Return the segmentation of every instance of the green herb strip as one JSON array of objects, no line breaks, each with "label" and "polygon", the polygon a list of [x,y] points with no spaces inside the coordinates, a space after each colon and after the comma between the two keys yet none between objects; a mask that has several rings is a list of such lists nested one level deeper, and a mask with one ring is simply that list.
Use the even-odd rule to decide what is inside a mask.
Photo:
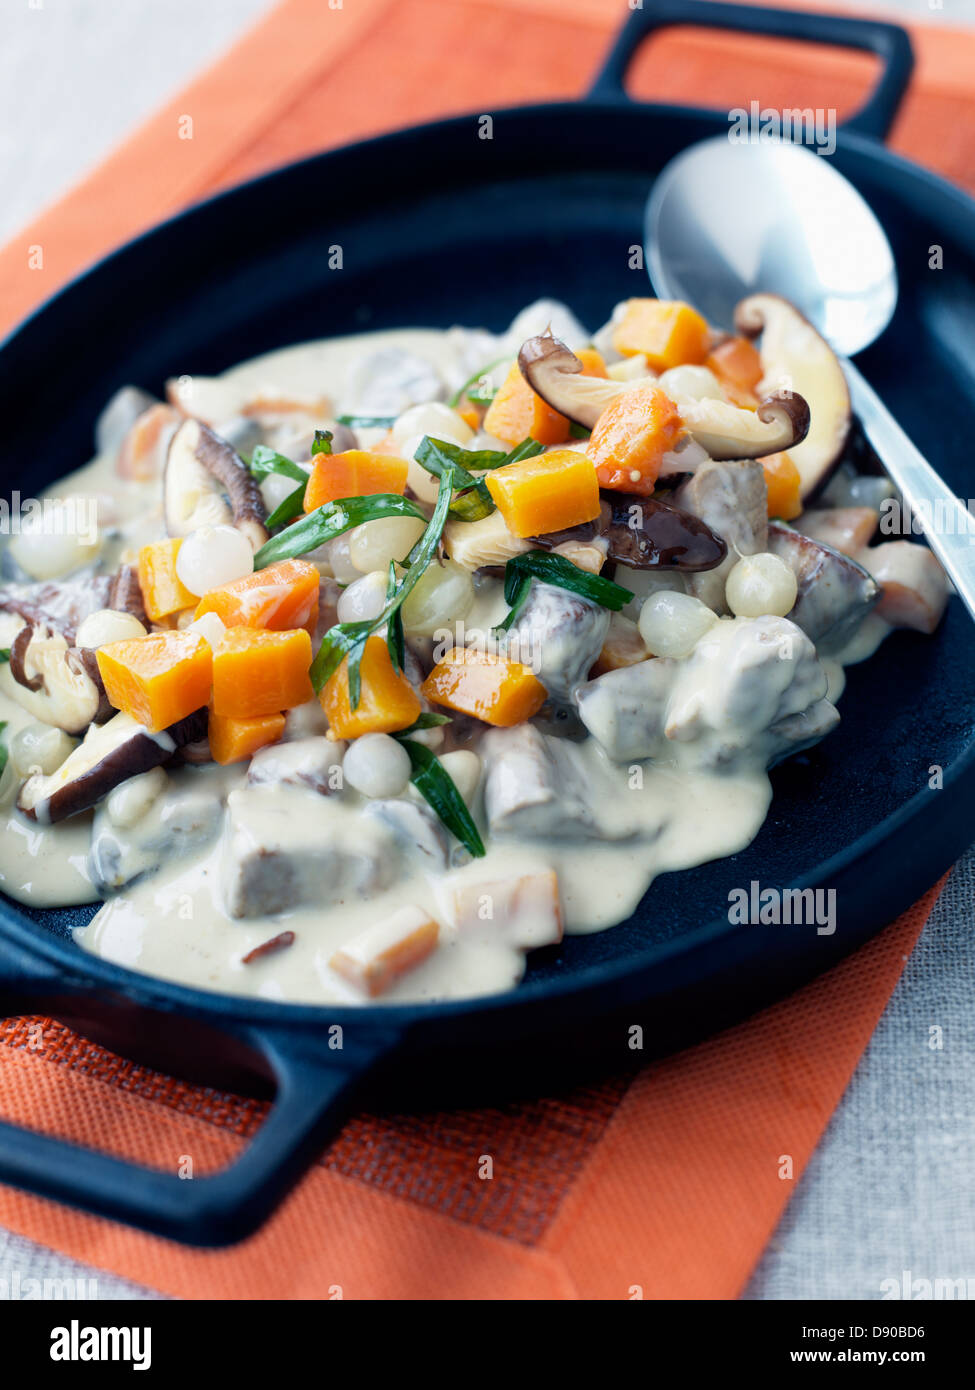
[{"label": "green herb strip", "polygon": [[407,516],[426,521],[426,515],[417,504],[404,497],[393,494],[376,494],[371,496],[340,499],[322,505],[285,529],[259,549],[254,558],[254,569],[259,569],[277,561],[298,556],[314,549],[364,522],[395,516]]},{"label": "green herb strip", "polygon": [[415,455],[415,460],[431,474],[440,477],[446,467],[453,467],[458,494],[450,507],[451,517],[468,522],[483,519],[496,509],[484,479],[475,476],[473,471],[490,471],[538,455],[545,446],[528,437],[508,453],[491,450],[472,451],[447,441],[425,436]]},{"label": "green herb strip", "polygon": [[[360,662],[367,638],[383,626],[393,623],[406,599],[427,568],[437,550],[448,513],[453,483],[453,468],[447,468],[441,477],[436,506],[423,535],[408,557],[408,569],[383,611],[375,620],[334,625],[325,636],[310,670],[313,686],[318,693],[348,656],[349,709],[357,708],[361,693]],[[423,516],[418,508],[406,514]]]},{"label": "green herb strip", "polygon": [[424,745],[402,736],[400,742],[409,755],[412,767],[411,782],[425,799],[446,827],[475,858],[484,857],[486,850],[476,825],[454,782],[433,753]]},{"label": "green herb strip", "polygon": [[391,428],[397,417],[393,416],[360,415],[354,414],[345,414],[337,417],[339,423],[349,427],[372,428]]},{"label": "green herb strip", "polygon": [[542,551],[532,551],[510,558],[505,567],[504,596],[511,608],[504,621],[497,626],[500,631],[508,630],[516,618],[528,595],[532,578],[565,589],[613,611],[620,611],[633,596],[632,591],[610,580],[583,570],[565,557]]},{"label": "green herb strip", "polygon": [[474,373],[454,394],[450,399],[449,405],[455,409],[465,394],[473,401],[483,402],[487,393],[472,394],[471,389],[492,371],[503,363],[512,359],[505,356],[494,360]]}]

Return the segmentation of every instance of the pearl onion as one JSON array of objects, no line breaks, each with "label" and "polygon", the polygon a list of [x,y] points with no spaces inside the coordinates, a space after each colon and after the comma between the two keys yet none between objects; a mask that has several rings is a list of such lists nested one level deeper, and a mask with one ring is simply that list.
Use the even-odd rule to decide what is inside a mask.
[{"label": "pearl onion", "polygon": [[[422,437],[426,435],[463,445],[467,444],[473,437],[473,430],[458,412],[443,403],[430,402],[410,407],[399,416],[392,427],[392,436],[397,448],[401,449],[415,436]],[[403,455],[412,458],[413,452]]]},{"label": "pearl onion", "polygon": [[399,562],[406,557],[425,529],[425,523],[418,518],[406,517],[389,517],[361,524],[348,533],[348,552],[351,563],[361,572],[366,574],[378,569],[386,571],[391,560]]},{"label": "pearl onion", "polygon": [[10,762],[19,776],[26,777],[37,771],[48,777],[58,769],[76,745],[76,741],[59,728],[39,723],[26,725],[15,733],[10,742]]},{"label": "pearl onion", "polygon": [[688,655],[696,644],[717,621],[717,615],[696,597],[674,591],[659,591],[648,598],[641,609],[638,623],[640,634],[648,650],[655,656],[682,658]]},{"label": "pearl onion", "polygon": [[726,582],[726,601],[732,612],[738,617],[753,618],[766,615],[785,617],[794,607],[797,595],[797,579],[791,567],[777,555],[766,552],[741,558],[729,573]]},{"label": "pearl onion", "polygon": [[363,571],[352,563],[350,551],[350,533],[346,532],[327,544],[325,548],[327,555],[327,562],[335,579],[341,584],[350,584],[361,576]]},{"label": "pearl onion", "polygon": [[167,774],[158,767],[128,779],[114,788],[107,798],[106,808],[110,821],[119,828],[131,828],[143,818],[168,785]]},{"label": "pearl onion", "polygon": [[260,484],[263,502],[269,513],[273,512],[282,503],[296,490],[299,484],[295,479],[279,474],[269,474]]},{"label": "pearl onion", "polygon": [[90,614],[80,622],[76,635],[75,645],[82,648],[97,649],[107,643],[145,636],[146,630],[142,623],[131,613],[102,608]]},{"label": "pearl onion", "polygon": [[176,563],[177,576],[191,594],[200,596],[253,572],[253,551],[245,536],[234,527],[226,525],[200,527],[183,540],[178,553]]},{"label": "pearl onion", "polygon": [[344,780],[363,795],[372,798],[394,797],[402,793],[408,785],[411,773],[411,762],[408,754],[398,741],[383,733],[362,735],[350,744],[342,764]]},{"label": "pearl onion", "polygon": [[32,577],[39,580],[57,579],[91,562],[98,555],[102,542],[98,533],[96,504],[93,499],[80,497],[76,499],[66,498],[60,504],[45,500],[43,514],[22,519],[20,532],[11,540],[10,551],[18,565]]},{"label": "pearl onion", "polygon": [[456,749],[442,755],[440,759],[441,765],[453,781],[465,803],[470,804],[477,790],[481,772],[481,759],[474,751],[466,749]]},{"label": "pearl onion", "polygon": [[466,617],[473,606],[475,596],[473,578],[469,572],[452,560],[447,559],[441,564],[431,563],[403,603],[402,610],[404,630],[412,635],[433,636],[438,630]]},{"label": "pearl onion", "polygon": [[351,622],[371,620],[379,617],[385,607],[388,576],[384,571],[376,570],[355,580],[340,595],[337,602],[337,617],[340,622]]},{"label": "pearl onion", "polygon": [[673,400],[704,400],[711,399],[724,400],[725,396],[721,386],[714,374],[707,367],[690,365],[680,365],[664,371],[657,380],[656,385]]}]

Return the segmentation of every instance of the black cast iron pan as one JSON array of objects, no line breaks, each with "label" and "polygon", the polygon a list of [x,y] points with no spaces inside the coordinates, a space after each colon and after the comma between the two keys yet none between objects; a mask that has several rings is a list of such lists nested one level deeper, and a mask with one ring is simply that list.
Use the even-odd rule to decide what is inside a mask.
[{"label": "black cast iron pan", "polygon": [[[955,600],[936,638],[897,633],[868,665],[852,669],[840,728],[818,748],[776,770],[773,809],[757,840],[739,856],[657,881],[632,920],[603,934],[575,938],[532,963],[526,982],[507,996],[436,1006],[322,1010],[212,995],[145,978],[81,953],[68,934],[92,909],[48,913],[0,904],[0,1004],[7,1014],[46,1011],[114,1051],[188,1079],[277,1097],[269,1119],[240,1160],[220,1175],[188,1182],[0,1123],[0,1179],[179,1240],[206,1245],[233,1242],[259,1225],[336,1128],[368,1077],[371,1095],[399,1105],[479,1100],[630,1060],[630,1027],[643,1025],[645,1056],[675,1049],[786,993],[866,940],[928,888],[975,836],[975,651],[966,614]],[[566,299],[585,323],[601,323],[614,301],[647,291],[645,277],[629,268],[629,248],[641,242],[643,206],[655,173],[686,144],[727,129],[727,113],[631,103],[621,81],[636,46],[653,29],[679,21],[869,49],[883,60],[879,84],[864,108],[841,128],[834,159],[876,211],[894,247],[902,289],[898,313],[886,334],[862,359],[863,370],[956,490],[967,497],[975,384],[969,342],[975,304],[975,205],[953,188],[881,147],[912,69],[909,39],[894,26],[823,15],[649,0],[632,14],[590,95],[581,102],[497,112],[492,141],[478,140],[475,115],[397,133],[289,166],[192,209],[110,256],[43,307],[0,350],[3,485],[29,496],[88,457],[93,420],[114,389],[129,381],[157,391],[169,375],[213,372],[281,344],[367,328],[464,322],[500,328],[527,302],[544,293]],[[835,888],[838,926],[831,936],[809,927],[731,926],[728,891],[752,882]],[[929,270],[929,247],[943,246],[943,270]],[[333,245],[343,247],[343,269],[328,268]],[[928,785],[934,765],[943,769],[943,787]]]}]

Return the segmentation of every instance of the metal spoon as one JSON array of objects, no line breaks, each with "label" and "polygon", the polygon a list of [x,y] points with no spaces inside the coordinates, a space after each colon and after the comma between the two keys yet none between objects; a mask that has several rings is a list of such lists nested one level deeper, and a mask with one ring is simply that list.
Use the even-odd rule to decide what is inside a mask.
[{"label": "metal spoon", "polygon": [[698,142],[668,163],[657,180],[647,204],[645,234],[649,274],[658,296],[691,302],[715,325],[731,328],[735,303],[756,291],[777,293],[795,303],[838,353],[849,387],[852,406],[869,441],[918,520],[931,515],[945,521],[925,532],[927,541],[944,566],[971,615],[975,618],[975,532],[971,515],[917,449],[847,355],[867,347],[888,326],[897,302],[897,276],[887,235],[863,199],[826,158],[794,144],[777,142],[731,144],[725,135]]}]

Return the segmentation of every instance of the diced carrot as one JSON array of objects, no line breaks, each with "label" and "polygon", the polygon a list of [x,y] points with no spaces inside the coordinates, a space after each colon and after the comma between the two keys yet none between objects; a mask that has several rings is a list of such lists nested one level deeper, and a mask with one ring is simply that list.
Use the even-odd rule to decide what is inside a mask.
[{"label": "diced carrot", "polygon": [[797,466],[787,452],[782,452],[761,459],[767,488],[767,516],[787,521],[797,518],[803,510],[800,495],[801,477]]},{"label": "diced carrot", "polygon": [[218,715],[238,719],[249,719],[290,709],[305,703],[313,697],[309,670],[312,658],[311,639],[306,629],[271,631],[261,627],[228,627],[213,653],[213,710]]},{"label": "diced carrot", "polygon": [[665,453],[673,448],[683,428],[680,415],[674,402],[657,386],[649,385],[624,392],[609,403],[597,420],[587,446],[588,455],[595,465],[599,484],[604,488],[647,495],[653,491]]},{"label": "diced carrot", "polygon": [[278,741],[282,737],[285,727],[285,717],[283,713],[273,713],[246,719],[217,715],[211,708],[208,723],[208,740],[213,761],[221,765],[227,765],[249,757],[260,748]]},{"label": "diced carrot", "polygon": [[140,548],[138,560],[138,577],[146,612],[150,619],[157,622],[194,605],[196,598],[182,583],[178,577],[176,567],[177,558],[182,542],[177,537],[149,543]]},{"label": "diced carrot", "polygon": [[499,727],[510,727],[531,718],[543,705],[547,697],[545,687],[526,665],[489,653],[454,647],[433,669],[421,686],[421,693],[432,702],[476,717],[489,724]]},{"label": "diced carrot", "polygon": [[210,696],[213,654],[209,645],[200,633],[192,631],[170,631],[109,643],[98,649],[96,655],[99,671],[110,703],[153,732],[165,729],[207,704]]},{"label": "diced carrot", "polygon": [[484,430],[512,448],[529,436],[544,445],[564,443],[570,438],[570,421],[554,410],[529,386],[516,362],[511,368],[488,409],[484,419]]},{"label": "diced carrot", "polygon": [[764,371],[760,355],[753,343],[741,336],[727,339],[714,348],[706,358],[705,364],[723,385],[732,387],[737,392],[747,393],[754,399],[755,388],[764,375]]},{"label": "diced carrot", "polygon": [[385,493],[401,495],[405,489],[408,471],[408,461],[397,456],[377,451],[369,452],[355,449],[332,455],[318,455],[314,463],[305,492],[304,509],[307,513],[326,503],[339,499]]},{"label": "diced carrot", "polygon": [[457,407],[457,412],[468,425],[471,429],[476,431],[480,429],[481,421],[481,415],[476,405],[463,396]]},{"label": "diced carrot", "polygon": [[681,364],[700,364],[704,362],[710,342],[710,329],[705,319],[686,303],[679,301],[665,301],[647,298],[633,298],[628,301],[623,316],[613,329],[612,338],[614,348],[624,356],[645,355],[652,370],[662,371]]},{"label": "diced carrot", "polygon": [[211,612],[216,613],[227,627],[241,626],[283,630],[308,626],[317,608],[321,576],[316,566],[303,559],[287,559],[253,572],[205,594],[197,605],[195,617]]},{"label": "diced carrot", "polygon": [[487,473],[485,479],[490,494],[511,533],[520,538],[551,533],[594,519],[600,515],[599,485],[594,464],[586,454],[576,450],[558,449],[512,463]]},{"label": "diced carrot", "polygon": [[344,660],[322,689],[319,699],[328,719],[331,732],[338,738],[354,738],[369,732],[393,732],[407,728],[415,722],[422,710],[422,703],[417,693],[405,676],[394,668],[384,639],[376,634],[366,640],[360,664],[360,699],[355,709],[351,708],[348,683],[348,658]]},{"label": "diced carrot", "polygon": [[[529,437],[545,445],[566,443],[570,437],[570,421],[550,407],[530,386],[515,362],[487,410],[483,424],[484,430],[512,448]],[[583,363],[583,375],[605,377],[607,373],[603,359],[595,349],[582,349],[576,354]]]},{"label": "diced carrot", "polygon": [[438,944],[439,926],[426,910],[416,905],[408,905],[360,933],[342,947],[329,959],[331,968],[368,996],[375,997],[383,993],[405,973],[419,965],[431,954]]}]

